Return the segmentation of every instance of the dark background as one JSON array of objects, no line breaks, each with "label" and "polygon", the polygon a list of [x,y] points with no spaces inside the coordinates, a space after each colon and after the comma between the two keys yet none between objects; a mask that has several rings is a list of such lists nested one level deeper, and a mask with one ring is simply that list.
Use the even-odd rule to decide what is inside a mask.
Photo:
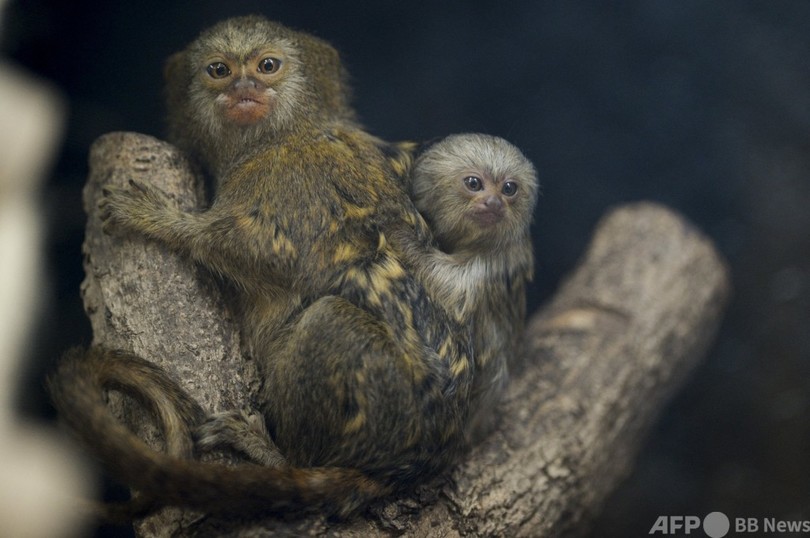
[{"label": "dark background", "polygon": [[598,217],[616,203],[644,199],[660,201],[682,212],[713,238],[732,266],[735,295],[715,346],[651,432],[635,471],[608,501],[593,536],[645,536],[659,515],[699,515],[720,510],[729,516],[810,519],[810,41],[810,1],[659,0],[608,2],[597,0],[470,2],[387,2],[358,6],[348,2],[197,1],[185,3],[149,0],[114,2],[27,0],[9,7],[2,39],[2,52],[59,87],[69,101],[70,113],[64,143],[45,192],[48,223],[49,308],[33,351],[23,410],[47,417],[40,387],[43,369],[67,346],[89,342],[91,335],[79,301],[83,223],[80,197],[89,145],[101,134],[121,129],[163,136],[161,62],[210,24],[229,16],[256,12],[327,39],[341,51],[353,77],[356,107],[369,130],[387,139],[426,139],[454,132],[481,131],[505,137],[523,149],[538,167],[543,185],[535,229],[538,272],[530,300],[533,308],[552,293],[562,275],[574,265]]}]

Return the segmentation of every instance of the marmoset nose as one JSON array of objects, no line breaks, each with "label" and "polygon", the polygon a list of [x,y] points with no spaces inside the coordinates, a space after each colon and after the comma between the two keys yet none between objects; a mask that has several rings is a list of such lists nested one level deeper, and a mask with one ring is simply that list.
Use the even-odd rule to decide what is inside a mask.
[{"label": "marmoset nose", "polygon": [[503,202],[500,197],[493,195],[490,196],[485,199],[485,206],[489,209],[496,211],[500,211],[503,206]]},{"label": "marmoset nose", "polygon": [[233,88],[236,90],[250,90],[252,91],[259,90],[259,83],[254,78],[250,77],[242,77],[233,82]]}]

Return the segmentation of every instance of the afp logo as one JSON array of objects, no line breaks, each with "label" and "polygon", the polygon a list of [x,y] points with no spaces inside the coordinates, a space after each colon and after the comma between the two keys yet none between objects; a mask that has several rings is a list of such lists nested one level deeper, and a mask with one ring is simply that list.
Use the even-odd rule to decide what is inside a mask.
[{"label": "afp logo", "polygon": [[702,519],[696,516],[659,516],[651,528],[648,534],[652,535],[659,534],[665,535],[676,534],[690,535],[693,531],[697,531],[702,528],[703,533],[711,538],[722,538],[728,533],[730,526],[730,522],[727,516],[721,512],[712,512]]}]

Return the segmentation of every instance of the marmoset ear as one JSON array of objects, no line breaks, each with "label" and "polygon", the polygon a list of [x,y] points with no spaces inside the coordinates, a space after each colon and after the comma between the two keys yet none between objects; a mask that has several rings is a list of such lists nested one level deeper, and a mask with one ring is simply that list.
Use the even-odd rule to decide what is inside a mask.
[{"label": "marmoset ear", "polygon": [[422,154],[426,152],[437,143],[446,138],[442,136],[438,136],[427,140],[417,143],[414,153],[414,159],[419,158]]}]

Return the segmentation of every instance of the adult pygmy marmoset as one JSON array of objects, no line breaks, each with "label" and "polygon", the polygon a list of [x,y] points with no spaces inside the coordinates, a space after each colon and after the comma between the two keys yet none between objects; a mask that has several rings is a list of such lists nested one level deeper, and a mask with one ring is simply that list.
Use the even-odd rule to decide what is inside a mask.
[{"label": "adult pygmy marmoset", "polygon": [[170,60],[166,72],[173,139],[216,177],[217,192],[209,210],[185,213],[155,186],[132,183],[129,188],[107,187],[103,207],[107,231],[126,231],[154,240],[210,269],[237,289],[243,337],[264,378],[260,399],[269,434],[285,462],[275,466],[230,466],[198,462],[156,452],[120,433],[102,401],[104,350],[70,354],[50,381],[53,398],[61,415],[120,479],[157,503],[190,506],[208,510],[279,510],[313,504],[346,515],[372,499],[436,473],[455,459],[463,446],[474,374],[470,338],[451,308],[432,298],[423,278],[403,261],[410,256],[388,239],[395,234],[411,238],[415,245],[429,241],[429,229],[408,196],[400,177],[409,158],[359,128],[347,103],[343,72],[337,53],[325,42],[258,17],[243,17],[218,23]]}]

